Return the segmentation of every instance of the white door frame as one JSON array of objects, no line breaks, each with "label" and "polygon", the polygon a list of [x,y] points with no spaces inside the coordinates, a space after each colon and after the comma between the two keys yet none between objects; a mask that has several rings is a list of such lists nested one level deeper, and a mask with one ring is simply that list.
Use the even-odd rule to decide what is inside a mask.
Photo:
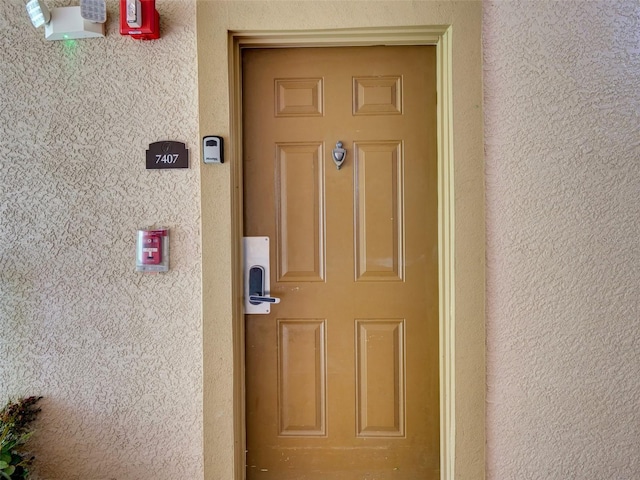
[{"label": "white door frame", "polygon": [[[303,31],[255,31],[229,32],[229,52],[231,108],[230,144],[232,195],[232,226],[234,311],[233,325],[234,339],[234,388],[235,480],[245,479],[245,466],[246,428],[244,398],[244,314],[242,304],[242,257],[240,249],[243,223],[242,160],[242,79],[241,50],[248,47],[257,48],[398,45],[435,45],[437,52],[437,88],[438,102],[437,123],[439,291],[440,418],[441,480],[452,480],[456,478],[457,459],[465,455],[456,442],[456,387],[459,380],[456,369],[456,305],[461,299],[456,297],[456,240],[455,233],[456,195],[454,179],[453,132],[452,49],[450,25],[421,27]],[[477,439],[478,448],[484,449],[484,417],[476,421],[481,422],[482,439]],[[481,402],[484,413],[484,391],[480,397],[463,401]],[[484,297],[484,283],[478,287]],[[483,321],[485,312],[479,312]]]}]

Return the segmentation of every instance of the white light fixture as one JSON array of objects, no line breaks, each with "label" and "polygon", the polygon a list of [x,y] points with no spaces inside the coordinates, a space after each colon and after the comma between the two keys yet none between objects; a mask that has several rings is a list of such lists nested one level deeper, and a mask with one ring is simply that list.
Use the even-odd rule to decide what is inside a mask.
[{"label": "white light fixture", "polygon": [[26,6],[29,15],[33,24],[36,28],[45,24],[45,40],[59,40],[104,37],[104,23],[106,19],[106,0],[81,0],[81,6],[60,7],[54,8],[49,11],[41,0],[29,0]]},{"label": "white light fixture", "polygon": [[96,23],[106,23],[106,0],[80,0],[81,15],[83,19]]},{"label": "white light fixture", "polygon": [[44,24],[49,23],[50,19],[50,13],[48,9],[41,0],[31,0],[26,4],[26,8],[32,23],[36,29]]}]

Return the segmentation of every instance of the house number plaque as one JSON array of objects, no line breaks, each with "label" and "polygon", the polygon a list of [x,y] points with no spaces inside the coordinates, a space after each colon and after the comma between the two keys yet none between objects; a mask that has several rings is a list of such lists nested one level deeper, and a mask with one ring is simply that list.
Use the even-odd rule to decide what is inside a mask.
[{"label": "house number plaque", "polygon": [[160,142],[151,143],[146,151],[146,169],[161,169],[184,168],[188,168],[188,150],[184,143],[172,141],[158,141]]}]

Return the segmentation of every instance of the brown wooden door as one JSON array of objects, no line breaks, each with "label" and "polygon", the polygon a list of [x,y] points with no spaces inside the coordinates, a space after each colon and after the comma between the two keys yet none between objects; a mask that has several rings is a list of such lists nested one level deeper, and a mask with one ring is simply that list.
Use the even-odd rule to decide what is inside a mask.
[{"label": "brown wooden door", "polygon": [[[282,299],[268,315],[246,315],[246,369],[247,479],[301,480],[356,479],[439,479],[439,406],[436,129],[436,78],[434,46],[390,47],[260,49],[243,51],[244,223],[245,236],[268,236],[271,240],[271,295]],[[340,140],[347,151],[347,159],[339,171],[332,160],[332,150]]]}]

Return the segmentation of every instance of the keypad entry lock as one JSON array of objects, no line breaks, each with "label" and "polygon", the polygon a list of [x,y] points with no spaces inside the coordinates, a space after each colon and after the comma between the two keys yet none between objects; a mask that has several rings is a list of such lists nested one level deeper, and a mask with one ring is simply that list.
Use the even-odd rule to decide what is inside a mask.
[{"label": "keypad entry lock", "polygon": [[270,284],[269,265],[269,237],[243,237],[244,284],[244,305],[246,314],[266,314],[270,313],[270,305],[279,303],[280,299],[269,295]]},{"label": "keypad entry lock", "polygon": [[261,266],[251,266],[249,272],[249,302],[253,305],[258,305],[262,303],[279,303],[281,299],[273,297],[265,296],[264,282],[265,276],[265,269]]}]

